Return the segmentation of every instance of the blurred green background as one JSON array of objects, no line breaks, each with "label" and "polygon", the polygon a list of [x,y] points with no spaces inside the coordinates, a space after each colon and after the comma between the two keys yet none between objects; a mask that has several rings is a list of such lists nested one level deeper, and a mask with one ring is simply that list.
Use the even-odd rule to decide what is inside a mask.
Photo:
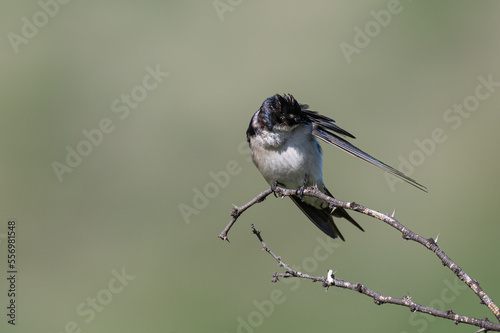
[{"label": "blurred green background", "polygon": [[[338,277],[398,298],[408,293],[415,302],[481,318],[494,316],[424,247],[403,241],[399,233],[378,221],[353,213],[366,232],[362,234],[343,220],[338,222],[347,242],[331,242],[300,213],[289,200],[270,199],[246,212],[229,233],[230,244],[216,238],[228,221],[232,204],[243,204],[268,186],[250,161],[244,138],[248,122],[264,99],[276,93],[290,93],[356,135],[355,144],[396,168],[402,159],[413,162],[410,175],[430,189],[428,195],[400,182],[391,188],[382,172],[331,147],[324,146],[324,179],[334,196],[389,213],[397,206],[397,219],[424,237],[437,237],[443,250],[482,285],[492,299],[500,302],[498,222],[499,159],[495,142],[500,141],[500,86],[481,86],[480,78],[500,83],[499,42],[500,3],[496,1],[306,1],[70,1],[7,1],[3,2],[1,14],[1,91],[0,148],[3,156],[0,171],[0,288],[1,312],[0,331],[15,331],[7,322],[6,237],[8,219],[17,220],[17,329],[26,332],[267,332],[283,331],[430,332],[470,332],[475,329],[389,305],[377,306],[369,298],[344,290],[330,289],[326,295],[320,286],[301,279],[270,283],[272,273],[280,269],[249,230],[254,222],[272,249],[288,263],[310,274],[324,275],[327,269],[337,270]],[[466,103],[474,111],[453,112],[453,105]],[[69,150],[82,151],[81,160],[74,156],[65,161]],[[57,178],[53,165],[66,166]],[[440,142],[429,143],[438,128]],[[90,144],[84,133],[90,134],[96,144]],[[420,149],[415,140],[428,144]],[[204,201],[198,191],[210,195]],[[474,98],[478,88],[483,99]]]}]

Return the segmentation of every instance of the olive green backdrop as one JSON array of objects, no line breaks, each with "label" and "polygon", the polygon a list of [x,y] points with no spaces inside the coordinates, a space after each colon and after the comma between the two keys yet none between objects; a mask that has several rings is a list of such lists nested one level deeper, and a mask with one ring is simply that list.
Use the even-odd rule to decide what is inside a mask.
[{"label": "olive green backdrop", "polygon": [[[250,118],[266,97],[287,92],[324,114],[355,135],[358,146],[387,163],[399,167],[430,189],[428,195],[404,183],[390,184],[381,171],[324,144],[324,180],[336,198],[357,202],[388,214],[397,208],[396,218],[423,237],[438,237],[441,248],[473,277],[495,301],[500,301],[498,221],[500,88],[499,41],[500,4],[496,1],[229,1],[22,1],[4,1],[1,12],[0,187],[0,331],[5,332],[289,332],[471,332],[475,329],[389,305],[376,306],[370,298],[344,290],[330,289],[326,295],[321,286],[302,279],[271,283],[272,273],[280,269],[249,230],[254,222],[271,248],[290,264],[309,274],[324,275],[327,269],[336,270],[338,277],[396,297],[410,295],[415,302],[480,318],[495,318],[470,290],[464,288],[434,255],[415,243],[404,242],[400,234],[379,221],[353,213],[366,232],[360,232],[344,221],[338,222],[347,242],[330,241],[288,200],[270,199],[246,212],[229,233],[230,244],[216,238],[228,221],[232,204],[243,204],[268,187],[250,161],[244,135]],[[7,222],[16,220],[16,328],[8,324]]]}]

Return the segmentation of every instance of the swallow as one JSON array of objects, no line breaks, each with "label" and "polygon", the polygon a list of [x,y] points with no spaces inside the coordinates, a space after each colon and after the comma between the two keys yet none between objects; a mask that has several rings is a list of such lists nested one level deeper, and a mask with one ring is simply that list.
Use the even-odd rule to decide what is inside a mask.
[{"label": "swallow", "polygon": [[[261,106],[254,114],[251,119],[246,134],[251,151],[252,160],[266,181],[273,187],[280,186],[291,189],[302,189],[314,185],[322,192],[329,196],[333,196],[324,185],[322,170],[323,159],[321,147],[317,138],[395,176],[423,191],[427,192],[427,188],[394,168],[371,156],[348,142],[344,137],[355,139],[353,135],[336,125],[334,120],[309,109],[308,104],[299,104],[295,98],[289,94],[282,95],[277,94],[266,99]],[[335,223],[333,218],[344,218],[363,232],[363,228],[342,208],[330,209],[328,203],[321,199],[307,196],[296,195],[289,197],[318,228],[331,237],[345,240]]]}]

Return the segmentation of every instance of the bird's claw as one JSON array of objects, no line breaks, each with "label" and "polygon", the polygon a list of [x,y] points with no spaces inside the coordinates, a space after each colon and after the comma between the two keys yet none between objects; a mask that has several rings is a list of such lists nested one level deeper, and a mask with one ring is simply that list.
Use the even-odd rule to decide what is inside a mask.
[{"label": "bird's claw", "polygon": [[271,190],[276,198],[277,196],[276,191],[275,193],[277,186],[278,188],[278,183],[276,180],[271,186]]},{"label": "bird's claw", "polygon": [[303,182],[302,186],[297,189],[296,192],[296,193],[299,197],[301,201],[303,201],[303,197],[306,186],[307,180],[307,176],[306,176],[303,181]]}]

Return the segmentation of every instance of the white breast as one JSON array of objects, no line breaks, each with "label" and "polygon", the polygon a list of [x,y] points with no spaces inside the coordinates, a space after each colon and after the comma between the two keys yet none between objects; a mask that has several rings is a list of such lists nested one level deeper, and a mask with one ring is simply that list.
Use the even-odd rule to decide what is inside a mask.
[{"label": "white breast", "polygon": [[288,131],[282,131],[276,132],[264,131],[251,138],[251,143],[253,150],[252,159],[268,183],[272,185],[275,181],[282,184],[288,188],[297,188],[303,185],[304,178],[308,178],[306,185],[318,184],[322,188],[322,158],[319,145],[311,133],[311,125],[300,125]]}]

